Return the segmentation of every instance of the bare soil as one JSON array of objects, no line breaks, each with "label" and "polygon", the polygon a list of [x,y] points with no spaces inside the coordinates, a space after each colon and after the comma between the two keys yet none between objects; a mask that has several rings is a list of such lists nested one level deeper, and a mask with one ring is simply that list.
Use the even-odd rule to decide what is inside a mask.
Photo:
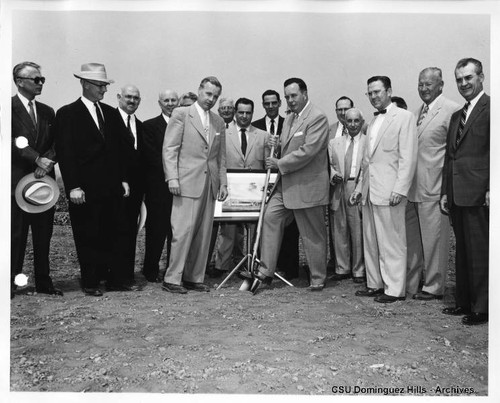
[{"label": "bare soil", "polygon": [[[355,297],[354,293],[360,286],[349,280],[328,283],[322,292],[308,292],[305,272],[289,287],[277,280],[254,296],[239,289],[241,282],[235,275],[222,290],[205,293],[190,292],[186,295],[175,295],[162,291],[160,284],[147,283],[139,272],[143,256],[144,232],[139,235],[136,280],[144,288],[136,292],[110,292],[99,298],[84,296],[79,285],[79,270],[70,226],[55,225],[51,254],[52,276],[56,286],[64,291],[64,298],[38,294],[31,295],[21,290],[11,302],[11,391],[115,392],[333,395],[344,394],[440,395],[488,395],[488,325],[468,327],[461,324],[461,317],[451,317],[440,313],[444,305],[453,305],[453,274],[451,270],[447,295],[444,301],[422,302],[410,299],[386,305],[377,304],[370,298]],[[31,256],[28,252],[24,271],[32,281]],[[206,283],[215,288],[217,282],[207,278]]]}]

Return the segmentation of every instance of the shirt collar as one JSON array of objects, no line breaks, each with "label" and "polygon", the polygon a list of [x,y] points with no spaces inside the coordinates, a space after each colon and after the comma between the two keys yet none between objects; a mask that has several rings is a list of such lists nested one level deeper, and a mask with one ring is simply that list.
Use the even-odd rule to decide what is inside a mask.
[{"label": "shirt collar", "polygon": [[[435,105],[442,95],[441,93],[439,96],[434,99],[431,103],[427,105],[429,111],[432,110],[432,109]],[[424,102],[424,106],[423,104],[422,109],[424,108],[426,104]]]},{"label": "shirt collar", "polygon": [[296,115],[299,117],[300,117],[306,108],[309,106],[310,102],[309,99],[306,104],[302,110]]},{"label": "shirt collar", "polygon": [[[29,108],[28,103],[31,101],[24,96],[20,93],[17,93],[18,97],[25,107],[27,109]],[[34,104],[35,104],[35,100],[34,98],[31,102]]]},{"label": "shirt collar", "polygon": [[170,117],[165,114],[162,112],[162,115],[167,124],[169,123]]},{"label": "shirt collar", "polygon": [[129,115],[124,111],[120,108],[118,106],[118,109],[122,118],[125,123],[126,124],[127,124],[128,116],[130,116],[130,120],[132,121],[135,120],[135,114]]},{"label": "shirt collar", "polygon": [[467,102],[470,102],[469,110],[472,110],[479,100],[482,95],[484,94],[484,90],[482,90],[475,98]]}]

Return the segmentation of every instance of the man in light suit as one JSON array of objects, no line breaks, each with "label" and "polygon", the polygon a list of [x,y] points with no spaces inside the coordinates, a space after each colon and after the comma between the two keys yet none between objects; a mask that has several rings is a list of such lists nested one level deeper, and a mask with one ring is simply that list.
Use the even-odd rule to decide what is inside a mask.
[{"label": "man in light suit", "polygon": [[326,115],[309,101],[307,87],[301,78],[289,78],[284,83],[285,98],[291,112],[285,121],[281,138],[281,159],[271,156],[266,159],[266,168],[278,169],[278,177],[264,214],[261,244],[261,266],[255,274],[258,282],[270,282],[274,274],[284,227],[295,217],[304,245],[304,249],[309,266],[311,279],[309,289],[313,291],[322,291],[326,280],[327,248],[327,235],[325,221],[325,207],[328,203],[329,189],[327,146],[328,140],[328,121]]},{"label": "man in light suit", "polygon": [[174,109],[178,106],[179,100],[177,93],[169,88],[160,92],[158,98],[158,104],[161,110],[161,115],[143,122],[143,145],[142,156],[144,161],[145,177],[145,203],[147,211],[146,220],[145,252],[142,273],[148,282],[161,282],[159,263],[166,242],[167,240],[167,266],[171,251],[172,232],[170,220],[172,207],[172,195],[168,189],[163,168],[162,155],[163,142],[167,125]]},{"label": "man in light suit", "polygon": [[54,168],[56,160],[52,127],[55,114],[52,108],[35,100],[36,96],[41,94],[45,80],[41,73],[41,68],[38,64],[31,62],[24,62],[16,65],[13,70],[13,79],[19,93],[12,97],[12,148],[11,191],[11,299],[16,288],[14,277],[22,272],[29,229],[31,226],[33,249],[35,281],[35,290],[39,293],[62,296],[62,292],[54,287],[50,275],[49,255],[50,243],[53,229],[54,207],[45,212],[34,214],[23,211],[18,205],[14,196],[17,184],[27,174],[34,173],[35,178],[40,178],[48,175],[55,179]]},{"label": "man in light suit", "polygon": [[[139,89],[133,85],[128,84],[123,86],[117,95],[119,116],[123,126],[122,131],[124,135],[122,139],[123,147],[123,156],[125,161],[127,181],[129,185],[130,191],[129,197],[124,199],[124,208],[125,220],[127,229],[122,252],[125,259],[125,265],[122,269],[122,282],[135,290],[134,281],[137,232],[138,228],[137,224],[142,202],[144,198],[145,188],[145,173],[143,155],[143,138],[144,130],[141,121],[135,117],[135,113],[139,106],[141,99]],[[112,287],[108,287],[108,291],[112,291]]]},{"label": "man in light suit", "polygon": [[352,108],[345,113],[345,123],[348,130],[348,136],[341,136],[330,140],[328,150],[331,170],[330,177],[334,190],[330,206],[334,216],[334,229],[336,265],[335,274],[328,279],[341,280],[352,277],[355,283],[363,283],[365,278],[365,269],[363,253],[362,224],[360,206],[356,205],[349,205],[349,199],[355,188],[360,172],[366,140],[366,136],[360,132],[365,122],[360,109]]},{"label": "man in light suit", "polygon": [[346,124],[345,117],[346,111],[354,107],[354,103],[349,97],[345,96],[341,96],[335,103],[335,110],[338,121],[332,124],[330,128],[329,140],[348,134],[348,130]]},{"label": "man in light suit", "polygon": [[163,148],[163,162],[166,180],[170,191],[173,195],[173,201],[171,221],[173,237],[172,242],[172,253],[162,286],[165,291],[184,294],[189,290],[207,292],[210,288],[203,283],[204,279],[215,208],[215,200],[225,201],[227,194],[225,128],[224,119],[209,110],[215,105],[222,89],[220,82],[214,77],[205,77],[200,84],[197,102],[190,106],[175,109],[166,130]]},{"label": "man in light suit", "polygon": [[[299,277],[299,232],[295,219],[285,228],[284,232],[277,264],[277,268],[282,271],[283,276],[289,280]],[[281,136],[283,125],[285,119],[279,115],[279,110],[281,106],[280,94],[276,91],[272,89],[267,89],[262,95],[262,105],[266,113],[264,117],[253,122],[252,125],[257,128],[265,131],[273,135]],[[275,155],[278,159],[280,155],[280,148],[279,141],[275,148]]]},{"label": "man in light suit", "polygon": [[[245,98],[241,98],[236,101],[235,108],[235,116],[236,124],[232,125],[226,131],[226,169],[233,169],[263,170],[265,161],[268,135],[265,131],[255,128],[251,124],[253,114],[254,104],[250,99]],[[233,260],[231,256],[234,246],[239,251],[238,255],[232,257],[237,259],[243,255],[242,245],[243,243],[243,233],[241,224],[225,223],[221,225],[220,244],[217,253],[215,269],[223,272],[233,269]]]},{"label": "man in light suit", "polygon": [[455,69],[455,75],[458,91],[467,102],[464,108],[452,114],[447,137],[440,205],[444,213],[450,214],[456,240],[456,306],[443,309],[443,313],[451,315],[464,315],[462,323],[470,326],[488,322],[489,245],[490,165],[490,98],[483,90],[484,75],[481,61],[471,58],[459,60]]},{"label": "man in light suit", "polygon": [[[441,213],[439,203],[441,188],[442,169],[444,160],[446,137],[451,116],[460,106],[442,95],[443,84],[441,68],[429,67],[419,73],[418,91],[423,103],[416,112],[418,145],[417,167],[409,193],[406,215],[407,252],[408,258],[406,291],[416,299],[423,300],[442,299],[445,285],[449,250],[449,219]],[[422,290],[418,293],[418,288],[422,275],[424,280]]]},{"label": "man in light suit", "polygon": [[363,230],[364,251],[367,279],[367,288],[356,292],[357,296],[374,296],[377,303],[389,303],[405,299],[406,271],[407,257],[405,223],[406,198],[415,171],[417,152],[416,124],[413,114],[391,103],[391,80],[385,76],[375,76],[368,79],[368,96],[371,103],[377,110],[374,117],[368,126],[366,147],[362,165],[362,177],[351,197],[351,204],[362,198]]},{"label": "man in light suit", "polygon": [[122,269],[125,265],[122,249],[126,232],[123,210],[123,197],[128,197],[130,192],[126,177],[126,168],[123,157],[123,125],[115,108],[101,102],[108,86],[113,80],[108,79],[104,65],[97,63],[88,63],[81,66],[81,71],[73,75],[80,80],[82,88],[82,97],[70,104],[62,107],[57,112],[54,126],[56,139],[55,146],[67,196],[69,201],[69,211],[76,249],[81,270],[81,281],[83,290],[86,295],[98,297],[103,295],[99,285],[100,280],[107,279],[106,288],[115,291],[129,291],[133,290],[123,280]]}]

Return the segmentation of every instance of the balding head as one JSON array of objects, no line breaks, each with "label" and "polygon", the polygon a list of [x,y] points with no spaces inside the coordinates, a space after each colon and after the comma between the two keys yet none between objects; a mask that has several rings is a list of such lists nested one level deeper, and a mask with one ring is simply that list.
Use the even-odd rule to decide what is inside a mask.
[{"label": "balding head", "polygon": [[136,86],[131,84],[127,84],[122,87],[120,92],[117,96],[119,107],[121,109],[126,113],[130,115],[134,114],[137,109],[139,105],[141,100],[140,96],[140,92]]},{"label": "balding head", "polygon": [[170,89],[163,90],[159,94],[158,103],[162,111],[162,113],[169,117],[171,116],[172,112],[178,105],[179,101],[178,94],[174,91]]},{"label": "balding head", "polygon": [[363,126],[364,122],[364,118],[362,112],[357,108],[352,108],[347,110],[345,114],[345,118],[346,126],[348,130],[350,136],[353,137],[357,135],[361,130]]}]

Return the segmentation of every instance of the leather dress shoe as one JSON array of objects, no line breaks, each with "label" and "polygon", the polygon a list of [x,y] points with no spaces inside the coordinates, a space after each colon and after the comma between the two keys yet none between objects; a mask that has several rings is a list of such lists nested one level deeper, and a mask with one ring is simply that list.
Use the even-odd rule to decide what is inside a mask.
[{"label": "leather dress shoe", "polygon": [[139,287],[135,285],[117,284],[108,284],[110,283],[106,284],[106,291],[112,292],[115,291],[121,291],[125,292],[134,291],[138,291]]},{"label": "leather dress shoe", "polygon": [[103,295],[102,291],[100,289],[96,288],[83,288],[85,295],[98,297]]},{"label": "leather dress shoe", "polygon": [[197,283],[185,281],[183,281],[183,285],[185,289],[190,290],[202,292],[208,292],[210,291],[210,287],[203,283]]},{"label": "leather dress shoe", "polygon": [[50,288],[40,288],[42,289],[37,288],[36,291],[38,293],[42,293],[46,294],[59,296],[63,296],[63,292],[60,290],[53,287],[48,287]]},{"label": "leather dress shoe", "polygon": [[397,297],[388,295],[384,293],[384,294],[376,296],[374,299],[375,302],[382,303],[393,303],[393,302],[405,300],[406,298],[405,296],[401,297]]},{"label": "leather dress shoe", "polygon": [[413,296],[413,299],[425,301],[434,300],[434,299],[438,300],[442,300],[443,299],[443,295],[438,295],[430,293],[425,291],[421,291]]},{"label": "leather dress shoe", "polygon": [[159,278],[159,275],[149,274],[145,274],[143,271],[143,275],[147,281],[153,283],[158,283],[163,281]]},{"label": "leather dress shoe", "polygon": [[357,292],[355,294],[356,296],[360,296],[373,297],[384,293],[384,289],[383,288],[377,289],[369,288],[365,288],[367,289],[355,291]]},{"label": "leather dress shoe", "polygon": [[470,311],[463,307],[447,307],[442,310],[442,313],[449,315],[458,316],[463,315],[467,315],[471,312]]},{"label": "leather dress shoe", "polygon": [[328,277],[328,280],[336,281],[340,281],[351,278],[351,274],[349,273],[341,274],[335,273]]},{"label": "leather dress shoe", "polygon": [[314,291],[322,291],[324,287],[324,284],[317,284],[315,285],[311,285],[307,288],[308,290],[313,292]]},{"label": "leather dress shoe", "polygon": [[185,288],[181,285],[174,284],[170,283],[163,282],[162,284],[162,288],[165,292],[166,291],[173,293],[186,294],[187,292],[186,288]]},{"label": "leather dress shoe", "polygon": [[353,277],[353,282],[359,284],[364,283],[366,280],[366,278],[364,277]]},{"label": "leather dress shoe", "polygon": [[468,315],[467,315],[462,318],[462,323],[465,325],[477,325],[485,323],[489,322],[488,321],[488,314],[484,313],[478,313],[474,312]]}]

